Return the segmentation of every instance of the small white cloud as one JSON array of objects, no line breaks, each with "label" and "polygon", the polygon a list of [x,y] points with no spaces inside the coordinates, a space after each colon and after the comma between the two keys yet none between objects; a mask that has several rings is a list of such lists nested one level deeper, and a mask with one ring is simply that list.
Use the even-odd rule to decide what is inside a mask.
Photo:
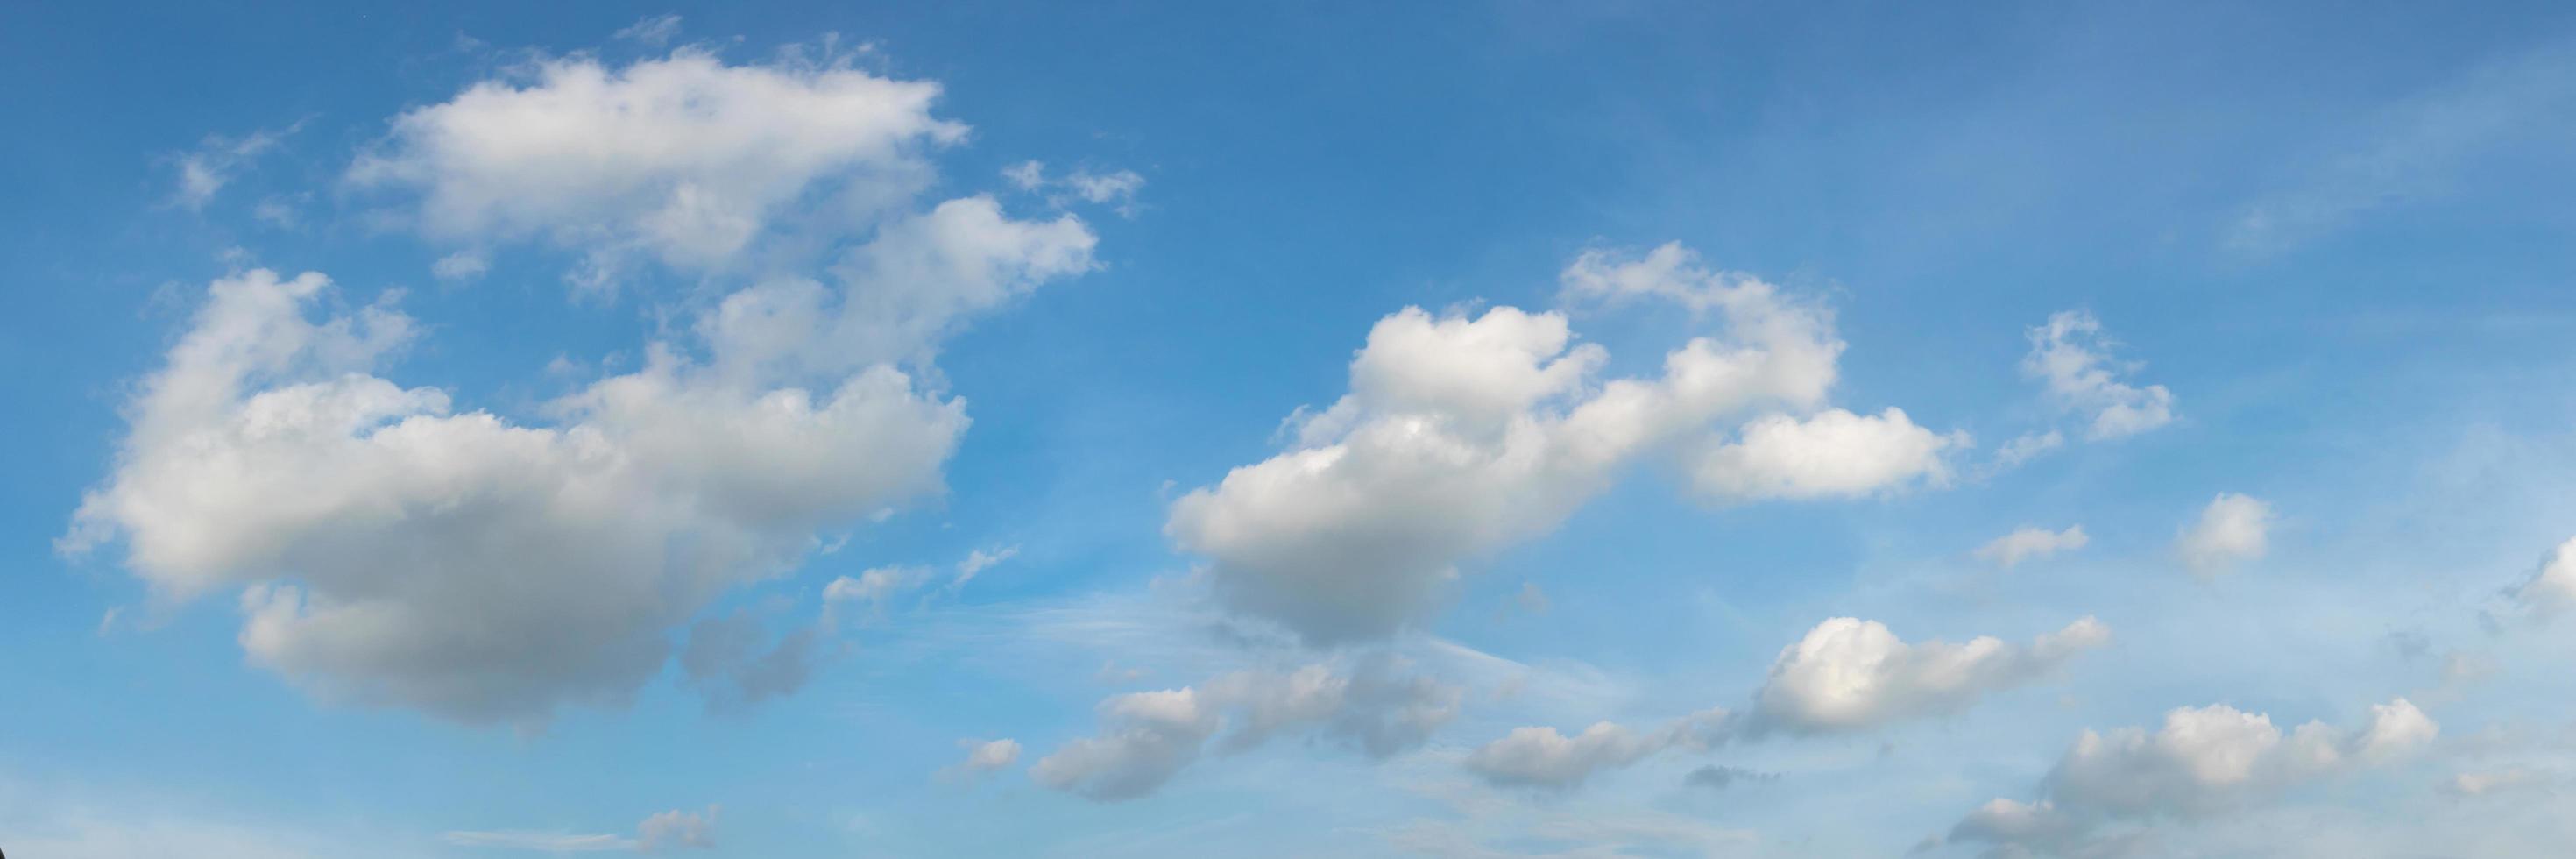
[{"label": "small white cloud", "polygon": [[2081,525],[2073,525],[2061,531],[2052,531],[2042,528],[2025,526],[1990,542],[1976,551],[1976,556],[2008,569],[2026,560],[2041,558],[2082,548],[2090,541]]},{"label": "small white cloud", "polygon": [[434,262],[431,269],[433,276],[443,281],[460,282],[478,279],[487,273],[489,265],[488,257],[479,251],[457,251],[442,257]]},{"label": "small white cloud", "polygon": [[1702,452],[1693,469],[1694,486],[1713,497],[1731,499],[1807,499],[1862,496],[1898,490],[1910,485],[1943,486],[1950,476],[1943,452],[1968,444],[1964,434],[1938,434],[1912,423],[1902,410],[1892,407],[1870,417],[1835,408],[1801,420],[1785,415],[1766,416],[1744,425],[1737,441],[1719,443]]},{"label": "small white cloud", "polygon": [[2509,592],[2514,600],[2540,616],[2545,617],[2557,614],[2576,604],[2576,538],[2572,538],[2546,553],[2530,577]]},{"label": "small white cloud", "polygon": [[1420,745],[1456,715],[1461,690],[1406,671],[1402,661],[1375,657],[1344,673],[1320,662],[1291,672],[1241,671],[1216,677],[1199,687],[1116,695],[1099,704],[1102,733],[1070,742],[1031,767],[1030,777],[1041,785],[1103,802],[1130,799],[1149,794],[1197,759],[1213,738],[1222,751],[1241,751],[1290,732],[1304,732],[1357,749],[1372,758],[1383,758]]},{"label": "small white cloud", "polygon": [[2088,311],[2072,310],[2053,314],[2046,324],[2027,330],[2032,349],[2021,364],[2024,374],[2042,381],[2048,394],[2062,405],[2088,417],[2087,437],[2096,440],[2119,438],[2158,428],[2172,421],[2174,397],[2163,385],[2133,386],[2119,378],[2135,371],[2140,365],[2113,361],[2108,352],[2116,343],[2103,334],[2100,324]]},{"label": "small white cloud", "polygon": [[635,835],[518,831],[451,831],[443,833],[440,839],[448,844],[465,847],[507,849],[546,853],[603,852],[612,851],[653,851],[677,848],[714,848],[711,833],[719,808],[710,805],[704,812],[670,810],[648,816],[639,824]]},{"label": "small white cloud", "polygon": [[2039,679],[2082,652],[2108,643],[2109,627],[2089,616],[2019,647],[1992,637],[1981,637],[1959,644],[1935,640],[1909,645],[1881,623],[1845,617],[1826,620],[1781,653],[1756,697],[1755,729],[1807,733],[1849,732],[1900,720],[1963,710],[1984,696]]},{"label": "small white cloud", "polygon": [[682,19],[677,13],[645,17],[613,33],[613,38],[659,48],[669,43],[681,30]]},{"label": "small white cloud", "polygon": [[1599,722],[1570,737],[1551,727],[1522,727],[1471,752],[1464,762],[1468,769],[1496,786],[1569,790],[1582,784],[1598,771],[1626,767],[1666,749],[1678,747],[1703,748],[1723,742],[1732,720],[1725,710],[1709,710],[1650,732],[1639,732],[1612,722]]},{"label": "small white cloud", "polygon": [[2036,431],[2019,436],[2009,441],[1998,450],[1995,463],[1998,468],[2015,467],[2063,446],[2065,442],[2063,433],[2058,430],[2052,429],[2043,431]]},{"label": "small white cloud", "polygon": [[197,149],[177,156],[173,163],[177,174],[172,203],[192,211],[200,210],[228,185],[259,156],[273,149],[287,136],[299,130],[303,124],[299,122],[280,130],[261,130],[239,137],[209,135]]},{"label": "small white cloud", "polygon": [[2187,526],[2177,535],[2176,550],[2186,565],[2197,577],[2210,578],[2241,562],[2260,558],[2267,550],[2268,533],[2275,520],[2275,515],[2267,503],[2242,494],[2220,493],[2203,510],[2197,520]]},{"label": "small white cloud", "polygon": [[943,771],[942,775],[950,779],[969,780],[1010,767],[1020,759],[1022,745],[1013,739],[1004,738],[989,741],[972,739],[959,741],[959,745],[967,751],[965,759]]},{"label": "small white cloud", "polygon": [[953,590],[962,587],[982,572],[1009,560],[1019,553],[1018,546],[1007,546],[996,550],[977,549],[970,551],[969,555],[957,565],[956,572],[949,586]]}]

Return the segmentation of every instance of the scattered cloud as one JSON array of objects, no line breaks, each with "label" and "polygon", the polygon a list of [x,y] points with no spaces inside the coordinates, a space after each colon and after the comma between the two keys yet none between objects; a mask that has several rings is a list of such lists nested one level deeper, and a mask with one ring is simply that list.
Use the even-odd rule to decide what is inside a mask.
[{"label": "scattered cloud", "polygon": [[1977,550],[1976,556],[2008,569],[2028,560],[2048,557],[2059,553],[2080,549],[2087,545],[2089,538],[2081,525],[2072,525],[2061,531],[2052,531],[2042,528],[2025,526],[1992,541]]},{"label": "scattered cloud", "polygon": [[2267,550],[2268,532],[2277,518],[2268,504],[2252,497],[2233,493],[2220,493],[2203,510],[2198,518],[2179,532],[2175,545],[2176,551],[2193,574],[2205,579],[2213,577],[2236,564],[2262,557]]},{"label": "scattered cloud", "polygon": [[943,772],[954,778],[970,779],[1008,768],[1018,762],[1023,747],[1016,740],[1005,738],[994,740],[960,740],[959,745],[967,750],[966,759]]},{"label": "scattered cloud", "polygon": [[[766,65],[730,65],[704,51],[687,49],[613,68],[587,55],[540,59],[512,77],[478,82],[450,99],[396,116],[389,135],[349,167],[346,180],[358,188],[409,193],[397,210],[430,240],[479,247],[537,239],[588,255],[574,282],[603,289],[614,284],[627,259],[643,256],[689,272],[724,268],[785,219],[862,230],[930,185],[933,172],[922,153],[966,138],[967,126],[931,116],[939,85],[879,77],[840,63],[782,59]],[[677,18],[640,21],[635,34],[668,38]]]},{"label": "scattered cloud", "polygon": [[1803,734],[1858,731],[1900,720],[1958,712],[1994,692],[2022,685],[2049,674],[2081,652],[2107,644],[2109,627],[2088,616],[2019,647],[1992,637],[1979,637],[1959,645],[1937,639],[1909,645],[1878,622],[1845,617],[1826,620],[1781,653],[1756,696],[1752,730]]},{"label": "scattered cloud", "polygon": [[587,834],[527,831],[452,831],[442,834],[441,840],[454,846],[506,849],[548,853],[656,851],[683,848],[705,849],[715,847],[711,833],[719,808],[710,805],[704,812],[672,810],[657,813],[646,818],[638,826],[636,834]]},{"label": "scattered cloud", "polygon": [[658,48],[666,45],[681,32],[682,19],[678,14],[666,14],[645,17],[613,33],[612,38]]},{"label": "scattered cloud", "polygon": [[[1737,446],[1720,445],[1706,474],[1721,474],[1720,487],[1760,495],[1810,496],[1867,492],[1886,483],[1940,475],[1935,453],[1953,442],[1912,425],[1898,410],[1867,418],[1836,410],[1804,420],[1780,415],[1815,411],[1832,385],[1843,344],[1833,336],[1829,314],[1746,275],[1707,271],[1680,245],[1666,245],[1637,258],[1587,251],[1561,275],[1569,299],[1607,305],[1642,299],[1669,301],[1719,316],[1719,333],[1696,338],[1666,355],[1660,378],[1595,380],[1609,353],[1598,345],[1576,343],[1565,314],[1496,306],[1474,317],[1408,308],[1379,320],[1350,366],[1350,393],[1322,411],[1301,410],[1288,420],[1289,451],[1230,471],[1217,485],[1195,489],[1175,502],[1165,532],[1179,548],[1210,560],[1207,576],[1224,605],[1275,622],[1316,645],[1380,639],[1417,622],[1442,603],[1461,563],[1548,532],[1641,456],[1705,439],[1717,419],[1749,413],[1754,422]],[[1851,462],[1814,462],[1803,457],[1865,453]]]},{"label": "scattered cloud", "polygon": [[2126,727],[2106,734],[2087,730],[2040,785],[2041,798],[2028,802],[1998,798],[1975,810],[1955,826],[1947,838],[1952,842],[1983,843],[2049,854],[2072,854],[2099,843],[2098,832],[2108,823],[2216,816],[2241,811],[2295,785],[2398,761],[2425,749],[2439,734],[2439,725],[2403,697],[2371,708],[2369,723],[2355,731],[2311,721],[2285,735],[2265,714],[2247,713],[2222,704],[2171,710],[2157,731]]},{"label": "scattered cloud", "polygon": [[1355,748],[1372,758],[1384,758],[1419,745],[1456,715],[1461,690],[1406,671],[1406,663],[1384,657],[1368,659],[1345,671],[1320,662],[1290,672],[1244,671],[1221,675],[1198,687],[1121,694],[1102,701],[1098,710],[1104,729],[1099,735],[1075,740],[1035,763],[1029,774],[1038,784],[1101,801],[1129,800],[1152,792],[1199,758],[1212,739],[1220,752],[1242,752],[1288,732],[1305,732]]},{"label": "scattered cloud", "polygon": [[[2139,434],[2166,425],[2174,419],[2172,393],[2161,384],[2137,387],[2120,379],[2135,372],[2141,365],[2117,362],[2109,356],[2116,343],[2103,334],[2100,323],[2088,311],[2072,310],[2053,314],[2046,324],[2027,330],[2032,349],[2021,364],[2025,375],[2041,381],[2047,394],[2065,408],[2087,419],[2086,437],[2097,441]],[[2036,447],[2025,453],[2036,453],[2046,447]]]},{"label": "scattered cloud", "polygon": [[1577,787],[1598,771],[1626,767],[1664,750],[1677,747],[1703,749],[1725,741],[1733,726],[1730,714],[1720,708],[1683,718],[1653,731],[1642,732],[1611,722],[1599,722],[1570,737],[1549,726],[1522,727],[1471,752],[1464,762],[1468,769],[1496,786],[1565,790]]},{"label": "scattered cloud", "polygon": [[172,204],[194,211],[200,210],[256,160],[273,149],[285,138],[300,130],[303,123],[299,122],[281,129],[256,131],[239,137],[209,135],[197,149],[177,156],[172,162],[176,171],[176,185],[171,198]]}]

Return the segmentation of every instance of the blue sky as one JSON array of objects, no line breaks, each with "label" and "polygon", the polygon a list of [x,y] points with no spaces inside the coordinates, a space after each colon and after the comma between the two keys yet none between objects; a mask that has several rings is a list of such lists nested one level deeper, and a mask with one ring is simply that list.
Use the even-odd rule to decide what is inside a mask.
[{"label": "blue sky", "polygon": [[18,7],[0,15],[0,106],[24,120],[0,145],[0,263],[9,477],[0,491],[0,848],[29,856],[468,857],[640,851],[718,856],[2547,856],[2575,837],[2576,637],[2575,271],[2576,12],[2547,6],[2059,4],[1975,8],[1503,2],[1438,5],[991,4]]}]

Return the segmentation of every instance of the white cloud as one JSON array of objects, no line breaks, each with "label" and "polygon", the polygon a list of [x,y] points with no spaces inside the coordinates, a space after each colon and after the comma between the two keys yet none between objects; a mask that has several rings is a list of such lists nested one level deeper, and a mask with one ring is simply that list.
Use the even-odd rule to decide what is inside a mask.
[{"label": "white cloud", "polygon": [[173,163],[177,173],[172,202],[191,211],[200,210],[257,158],[275,148],[282,139],[302,128],[300,122],[280,130],[261,130],[237,138],[210,134],[197,149],[178,156]]},{"label": "white cloud", "polygon": [[1098,711],[1105,727],[1102,735],[1075,740],[1037,762],[1030,770],[1030,777],[1041,785],[1104,801],[1130,799],[1150,793],[1197,758],[1204,744],[1219,726],[1213,710],[1203,707],[1195,688],[1171,690],[1122,694],[1102,702]]},{"label": "white cloud", "polygon": [[1726,710],[1710,710],[1678,721],[1654,731],[1642,733],[1612,722],[1599,722],[1568,738],[1553,727],[1522,727],[1471,752],[1464,766],[1494,785],[1565,790],[1578,786],[1599,770],[1623,768],[1671,747],[1702,748],[1724,741],[1732,723]]},{"label": "white cloud", "polygon": [[2090,616],[2020,647],[1986,636],[1961,644],[1933,641],[1907,645],[1878,622],[1844,618],[1827,619],[1782,652],[1746,714],[1713,707],[1645,733],[1611,722],[1600,722],[1571,737],[1547,726],[1521,727],[1471,753],[1464,764],[1492,785],[1570,790],[1601,770],[1625,767],[1670,748],[1705,749],[1739,739],[1753,739],[1775,733],[1804,734],[1856,732],[1903,720],[1960,711],[1986,695],[2032,681],[2056,669],[2075,655],[2108,642],[2109,630]]},{"label": "white cloud", "polygon": [[[731,66],[687,50],[613,70],[583,56],[538,62],[524,81],[489,81],[395,119],[392,135],[350,169],[353,181],[415,190],[421,229],[467,246],[441,268],[461,275],[493,242],[538,235],[592,252],[646,244],[673,261],[706,263],[732,253],[787,209],[821,206],[841,257],[822,281],[782,274],[687,311],[645,348],[642,369],[598,379],[521,420],[457,408],[449,391],[397,385],[378,369],[415,331],[390,305],[310,319],[328,281],[256,271],[218,280],[190,329],[130,405],[131,427],[113,474],[86,497],[61,547],[74,552],[122,538],[128,566],[165,601],[238,588],[250,659],[331,698],[414,708],[457,719],[536,724],[564,705],[621,705],[668,660],[670,633],[728,590],[788,573],[830,535],[944,491],[941,470],[968,424],[963,401],[936,387],[935,349],[974,315],[1092,266],[1093,233],[1076,217],[1015,221],[988,197],[916,201],[932,174],[918,151],[964,133],[927,113],[936,84],[885,80],[838,65]],[[690,680],[721,700],[751,701],[792,690],[827,647],[820,629],[790,632],[764,653],[757,630],[717,619],[691,637]]]},{"label": "white cloud", "polygon": [[2176,551],[2196,576],[2209,578],[2240,562],[2259,558],[2266,552],[2269,530],[2276,518],[2268,503],[2247,496],[2233,493],[2220,493],[2203,510],[2197,520],[2183,529],[2177,536]]},{"label": "white cloud", "polygon": [[1198,687],[1117,695],[1100,703],[1101,735],[1074,740],[1034,764],[1029,775],[1041,785],[1102,801],[1131,799],[1152,792],[1198,758],[1212,738],[1220,752],[1248,750],[1286,732],[1308,732],[1349,746],[1378,759],[1418,746],[1456,714],[1461,691],[1419,675],[1407,676],[1402,661],[1375,657],[1345,672],[1319,662],[1290,672],[1244,671],[1221,675]]},{"label": "white cloud", "polygon": [[720,267],[751,246],[781,218],[800,206],[818,206],[817,218],[861,228],[929,184],[930,171],[920,152],[965,138],[967,127],[931,116],[937,83],[885,79],[846,66],[782,60],[768,65],[729,65],[702,51],[686,49],[613,69],[586,55],[547,59],[529,65],[520,79],[479,82],[445,102],[414,109],[394,119],[389,137],[350,167],[347,179],[360,187],[403,189],[418,193],[409,210],[419,230],[436,240],[472,245],[539,238],[591,254],[589,280],[609,278],[622,257],[641,253],[691,271]]},{"label": "white cloud", "polygon": [[2501,769],[2458,773],[2442,783],[2442,789],[2450,794],[2465,798],[2484,797],[2506,792],[2537,788],[2548,784],[2553,780],[2547,773],[2534,769],[2519,767],[2509,767]]},{"label": "white cloud", "polygon": [[961,740],[960,745],[968,750],[965,759],[951,769],[952,773],[969,778],[1007,768],[1015,764],[1020,758],[1022,747],[1016,740],[1006,738],[989,741],[973,740]]},{"label": "white cloud", "polygon": [[1015,545],[994,550],[976,549],[957,565],[955,575],[950,584],[951,589],[961,588],[982,572],[1011,559],[1020,551]]},{"label": "white cloud", "polygon": [[2547,553],[2529,578],[2510,592],[2514,600],[2543,616],[2552,615],[2576,605],[2576,539],[2570,539]]},{"label": "white cloud", "polygon": [[1235,469],[1216,485],[1194,490],[1175,502],[1165,532],[1182,549],[1209,559],[1208,575],[1221,601],[1238,611],[1279,622],[1311,643],[1331,643],[1383,637],[1418,621],[1440,603],[1459,563],[1550,531],[1637,458],[1705,431],[1713,419],[1761,407],[1809,409],[1820,404],[1834,379],[1838,342],[1823,311],[1788,300],[1760,280],[1706,272],[1687,264],[1687,252],[1669,244],[1641,262],[1621,263],[1599,252],[1583,255],[1565,273],[1568,295],[1612,299],[1633,293],[1676,296],[1692,307],[1722,310],[1723,334],[1695,339],[1666,355],[1661,378],[1594,381],[1608,354],[1600,346],[1575,344],[1565,316],[1496,306],[1473,318],[1409,308],[1378,321],[1350,368],[1350,393],[1320,412],[1302,410],[1289,421],[1290,451]]},{"label": "white cloud", "polygon": [[682,19],[678,14],[666,14],[645,17],[613,33],[612,38],[631,41],[650,46],[657,47],[665,45],[681,31]]},{"label": "white cloud", "polygon": [[2003,568],[2011,568],[2026,560],[2045,557],[2082,548],[2090,541],[2081,525],[2073,525],[2061,531],[2052,531],[2042,528],[2025,526],[1990,542],[1976,551],[1976,557],[1994,562]]},{"label": "white cloud", "polygon": [[1964,434],[1941,435],[1912,423],[1902,410],[1892,407],[1873,417],[1833,408],[1802,420],[1785,415],[1765,416],[1742,427],[1738,441],[1713,444],[1699,455],[1691,470],[1696,488],[1712,496],[1733,499],[1806,499],[1840,496],[1860,496],[1899,489],[1910,484],[1945,485],[1950,474],[1942,453],[1968,444]]},{"label": "white cloud", "polygon": [[1960,711],[1989,694],[2039,679],[2081,652],[2108,643],[2110,633],[2106,626],[2089,616],[2019,647],[1992,637],[1978,637],[1960,645],[1937,640],[1907,644],[1878,622],[1845,617],[1826,620],[1781,653],[1755,698],[1753,730],[1810,733],[1858,731],[1898,720]]},{"label": "white cloud", "polygon": [[[535,720],[563,703],[617,704],[659,669],[667,648],[662,635],[728,588],[786,572],[820,532],[941,491],[939,471],[966,425],[962,402],[925,391],[897,368],[715,325],[705,363],[658,343],[644,370],[604,379],[549,406],[555,426],[521,425],[484,412],[458,413],[443,390],[401,387],[368,371],[413,335],[408,319],[384,306],[317,322],[304,315],[328,283],[319,273],[288,280],[257,270],[221,281],[164,368],[144,383],[114,477],[87,497],[63,546],[74,551],[123,536],[130,566],[165,598],[183,600],[218,587],[244,587],[242,641],[254,660],[340,698],[415,707],[468,720]],[[1006,240],[999,246],[904,251],[978,265],[949,272],[946,284],[966,292],[1075,268],[1022,263],[1062,246]],[[984,206],[969,206],[983,225],[1013,228]],[[821,390],[766,381],[789,378],[823,380]],[[838,324],[871,325],[849,308]]]},{"label": "white cloud", "polygon": [[715,846],[711,835],[719,810],[717,806],[709,806],[703,813],[678,810],[668,810],[651,815],[638,825],[638,839],[642,849],[651,850],[680,847],[695,848],[711,848]]},{"label": "white cloud", "polygon": [[2087,437],[2098,440],[2129,436],[2160,427],[2172,421],[2174,397],[2163,385],[2134,386],[2119,379],[2139,366],[2114,361],[2107,352],[2117,344],[2102,334],[2100,323],[2088,311],[2072,310],[2053,314],[2046,324],[2027,330],[2032,349],[2021,364],[2024,374],[2043,382],[2048,393],[2066,408],[2088,416]]},{"label": "white cloud", "polygon": [[1953,829],[1949,839],[2048,852],[2070,852],[2088,845],[2099,828],[2110,821],[2143,821],[2238,812],[2291,786],[2401,760],[2431,745],[2440,726],[2403,698],[2372,707],[2369,723],[2357,732],[2311,721],[2285,735],[2263,714],[2243,712],[2223,704],[2170,710],[2158,731],[2127,727],[2105,734],[2087,730],[2041,784],[2042,798],[2031,803],[1999,798],[1972,812]]},{"label": "white cloud", "polygon": [[704,813],[676,810],[660,812],[643,819],[633,836],[611,833],[591,834],[527,831],[448,831],[440,839],[448,844],[465,847],[508,849],[549,853],[654,851],[676,848],[714,848],[711,832],[719,809],[711,805]]},{"label": "white cloud", "polygon": [[1115,204],[1114,210],[1123,215],[1133,216],[1135,197],[1147,182],[1143,176],[1131,170],[1117,170],[1102,174],[1083,167],[1061,178],[1049,178],[1043,162],[1031,160],[1015,164],[1002,170],[1003,177],[1019,190],[1043,194],[1050,205],[1061,208],[1074,202],[1094,204]]},{"label": "white cloud", "polygon": [[2007,468],[2016,466],[2063,446],[2065,442],[2063,433],[2055,429],[2022,434],[2009,441],[1998,450],[1995,461],[1996,467]]},{"label": "white cloud", "polygon": [[489,271],[489,257],[477,251],[456,251],[441,257],[432,264],[431,270],[434,277],[444,281],[459,282],[479,279]]}]

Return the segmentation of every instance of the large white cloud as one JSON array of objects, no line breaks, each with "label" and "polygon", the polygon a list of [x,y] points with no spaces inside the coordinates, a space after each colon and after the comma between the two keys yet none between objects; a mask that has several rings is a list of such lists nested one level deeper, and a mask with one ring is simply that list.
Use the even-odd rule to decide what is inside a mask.
[{"label": "large white cloud", "polygon": [[2266,715],[2241,711],[2222,704],[2172,709],[2156,731],[2125,727],[2105,734],[2086,730],[2041,784],[2041,798],[2028,802],[1999,798],[1970,813],[1950,832],[1950,840],[2056,853],[2072,852],[2091,842],[2106,823],[2223,814],[2238,811],[2294,785],[2398,761],[2427,747],[2439,734],[2439,725],[2409,701],[2402,698],[2372,707],[2369,722],[2356,731],[2311,721],[2285,734]]},{"label": "large white cloud", "polygon": [[2174,396],[2164,385],[2137,386],[2121,380],[2137,366],[2113,360],[2108,353],[2114,343],[2103,334],[2100,323],[2090,312],[2073,310],[2054,313],[2045,324],[2027,330],[2032,348],[2021,365],[2025,374],[2041,381],[2049,394],[2063,406],[2088,418],[2087,436],[2094,439],[2108,439],[2137,434],[2166,425],[2174,419]]},{"label": "large white cloud", "polygon": [[1031,766],[1030,776],[1041,785],[1103,801],[1130,799],[1149,794],[1200,757],[1213,739],[1219,752],[1243,751],[1287,733],[1307,733],[1349,746],[1378,759],[1418,746],[1456,715],[1461,690],[1406,671],[1402,661],[1376,657],[1344,670],[1321,662],[1287,672],[1243,671],[1221,675],[1200,686],[1116,695],[1100,703],[1101,734],[1074,740]]},{"label": "large white cloud", "polygon": [[1762,496],[1851,495],[1943,473],[1936,454],[1952,442],[1913,425],[1895,410],[1870,418],[1834,411],[1798,420],[1824,403],[1841,349],[1827,313],[1754,278],[1705,270],[1679,245],[1667,245],[1639,258],[1587,252],[1562,274],[1569,301],[1611,303],[1645,297],[1716,313],[1718,331],[1668,352],[1659,378],[1596,379],[1608,352],[1595,344],[1577,344],[1565,314],[1496,307],[1474,316],[1408,308],[1378,321],[1350,366],[1350,392],[1328,408],[1292,417],[1290,450],[1233,471],[1175,502],[1165,531],[1181,549],[1209,559],[1209,576],[1220,599],[1236,610],[1282,623],[1311,644],[1380,638],[1418,621],[1437,605],[1460,563],[1550,531],[1640,457],[1711,436],[1711,423],[1730,416],[1764,414],[1739,444],[1718,444],[1701,470],[1724,492]]},{"label": "large white cloud", "polygon": [[83,501],[65,547],[77,550],[122,536],[129,567],[165,599],[182,600],[222,587],[243,587],[243,644],[255,661],[332,693],[470,719],[539,718],[562,702],[617,703],[661,667],[666,633],[728,587],[781,573],[806,551],[816,533],[940,490],[939,470],[966,425],[962,402],[923,392],[895,368],[874,366],[823,392],[726,384],[722,374],[663,353],[641,371],[605,379],[554,404],[558,424],[526,426],[487,412],[459,412],[439,389],[403,387],[368,370],[412,332],[406,319],[386,307],[316,322],[306,311],[328,283],[319,273],[284,279],[262,269],[216,281],[194,324],[132,404],[133,426],[112,477]]},{"label": "large white cloud", "polygon": [[[697,341],[656,341],[639,371],[603,379],[546,405],[543,424],[453,408],[450,394],[376,378],[376,364],[412,338],[410,320],[386,306],[313,321],[309,309],[328,279],[253,271],[217,281],[195,323],[129,408],[133,425],[112,478],[82,501],[67,550],[125,537],[130,567],[173,602],[232,585],[242,589],[242,644],[258,662],[332,694],[474,720],[542,721],[558,704],[617,704],[663,665],[668,632],[732,586],[786,572],[822,533],[940,491],[940,469],[966,427],[966,402],[919,385],[896,361],[922,364],[963,318],[1092,265],[1093,233],[1073,216],[1023,223],[976,195],[911,214],[894,212],[823,281],[765,281],[715,303],[688,330]],[[792,129],[695,129],[669,147],[867,131],[871,125],[761,114],[728,98],[784,98],[779,109],[852,107],[803,90],[846,88],[860,102],[890,85],[846,70],[732,70],[686,55],[627,76],[556,66],[540,103],[579,115],[713,110],[730,126],[789,123]],[[713,622],[690,648],[690,679],[746,703],[796,689],[818,650],[810,632],[794,632],[765,656],[743,622]],[[494,219],[568,212],[569,201],[516,200],[509,188],[545,196],[563,188],[495,178],[493,163],[429,159],[403,173],[474,200]],[[664,153],[566,178],[578,192],[652,185],[654,170],[699,170],[702,160]],[[674,76],[706,85],[704,106],[676,106],[633,90]],[[464,95],[455,110],[479,117],[483,102],[537,97],[495,86]],[[517,155],[565,144],[544,131],[491,133],[537,135]],[[859,142],[851,152],[886,150],[892,142]]]},{"label": "large white cloud", "polygon": [[[678,314],[635,371],[598,379],[522,418],[457,408],[450,392],[385,379],[380,368],[416,331],[391,305],[321,315],[326,278],[251,271],[216,281],[190,329],[137,394],[113,474],[85,498],[63,548],[77,551],[122,538],[129,567],[168,602],[239,588],[245,621],[240,640],[252,659],[329,695],[479,721],[539,722],[563,704],[618,704],[666,663],[670,634],[728,589],[788,572],[827,534],[943,491],[941,471],[968,423],[964,400],[938,389],[929,359],[964,322],[1052,280],[1090,270],[1096,237],[1077,216],[1014,220],[990,197],[919,201],[933,174],[919,153],[964,131],[927,113],[937,85],[886,80],[831,62],[733,65],[689,50],[613,70],[585,57],[538,61],[520,79],[488,81],[395,119],[391,135],[350,170],[353,181],[416,191],[418,225],[434,237],[470,246],[539,236],[592,256],[646,248],[675,264],[715,267],[787,213],[829,254],[797,256],[816,276],[777,274]],[[688,679],[719,702],[750,702],[794,691],[831,647],[829,618],[769,642],[765,625],[740,615],[702,620],[681,660]]]},{"label": "large white cloud", "polygon": [[692,270],[719,267],[750,247],[792,206],[819,205],[820,213],[863,226],[927,186],[933,178],[923,150],[963,139],[967,128],[929,113],[941,89],[936,83],[885,79],[835,62],[818,63],[789,57],[766,65],[730,65],[696,48],[614,69],[586,55],[538,60],[509,78],[479,82],[448,100],[396,116],[386,139],[350,167],[347,179],[360,187],[408,189],[418,195],[409,212],[421,232],[438,241],[470,246],[538,238],[592,254],[591,277],[605,276],[620,256],[640,252]]}]

